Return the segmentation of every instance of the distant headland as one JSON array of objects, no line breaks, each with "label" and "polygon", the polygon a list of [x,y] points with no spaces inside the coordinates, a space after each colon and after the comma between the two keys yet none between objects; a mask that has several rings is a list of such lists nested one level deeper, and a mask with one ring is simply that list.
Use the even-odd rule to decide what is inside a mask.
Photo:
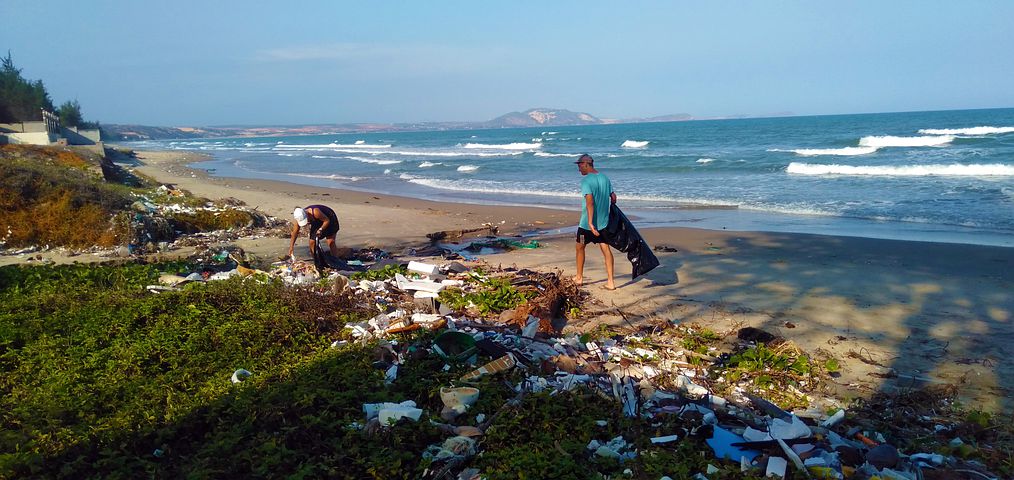
[{"label": "distant headland", "polygon": [[[201,138],[306,135],[341,133],[355,133],[452,130],[539,127],[685,121],[724,118],[748,118],[762,115],[744,115],[700,118],[686,113],[682,113],[643,118],[609,119],[565,109],[543,108],[532,108],[521,112],[511,112],[487,121],[479,121],[399,123],[356,123],[273,126],[230,125],[201,127],[184,126],[174,127],[121,124],[103,124],[104,135],[109,134],[108,140],[124,140],[128,141],[143,140]],[[792,112],[780,112],[763,116],[792,116]]]}]

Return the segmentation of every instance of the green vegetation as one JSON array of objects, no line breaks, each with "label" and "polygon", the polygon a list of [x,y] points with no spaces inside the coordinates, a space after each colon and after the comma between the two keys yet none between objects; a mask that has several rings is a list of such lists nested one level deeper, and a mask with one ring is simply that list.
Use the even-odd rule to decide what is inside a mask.
[{"label": "green vegetation", "polygon": [[398,264],[389,264],[378,270],[370,270],[354,273],[349,277],[354,280],[371,280],[369,281],[384,280],[394,278],[396,274],[407,275],[407,266]]},{"label": "green vegetation", "polygon": [[245,227],[250,225],[256,220],[249,212],[232,209],[220,210],[222,211],[202,210],[197,210],[191,213],[183,212],[175,212],[168,215],[178,229],[186,233],[191,233]]},{"label": "green vegetation", "polygon": [[9,51],[7,56],[0,61],[0,123],[8,123],[41,119],[41,109],[54,110],[53,103],[44,85],[42,80],[29,81],[21,75],[21,70],[15,66]]},{"label": "green vegetation", "polygon": [[533,292],[527,291],[521,291],[511,285],[510,280],[505,278],[481,277],[477,276],[472,278],[479,288],[473,292],[469,292],[456,288],[449,288],[440,292],[438,299],[441,303],[456,311],[461,311],[473,305],[481,315],[495,314],[518,306],[537,295]]},{"label": "green vegetation", "polygon": [[15,66],[10,51],[5,58],[0,59],[0,123],[10,123],[42,119],[41,110],[44,109],[57,114],[63,126],[91,129],[99,128],[99,124],[95,122],[86,122],[83,118],[80,103],[76,100],[66,101],[56,109],[42,80],[28,80],[23,77],[20,69]]},{"label": "green vegetation", "polygon": [[[348,337],[344,324],[362,321],[376,312],[347,296],[319,294],[328,286],[291,288],[275,281],[236,278],[217,282],[189,284],[179,291],[151,294],[144,289],[163,273],[186,273],[195,267],[181,262],[153,264],[0,267],[0,478],[419,478],[430,465],[421,453],[449,437],[439,429],[440,387],[452,385],[473,366],[455,365],[445,372],[443,359],[426,352],[436,332],[399,335],[407,360],[390,386],[384,383],[384,370],[374,367],[377,343],[330,346],[333,340]],[[617,403],[582,388],[560,393],[530,393],[516,402],[513,387],[529,373],[517,370],[481,378],[474,385],[482,392],[476,405],[456,421],[460,425],[476,425],[479,413],[491,422],[480,442],[481,454],[467,461],[490,479],[523,478],[690,478],[711,464],[720,470],[708,478],[745,478],[737,463],[715,460],[702,440],[706,433],[685,437],[685,429],[698,425],[676,415],[624,418]],[[963,447],[898,432],[924,417],[958,410],[958,404],[915,398],[902,405],[897,398],[849,407],[849,411],[869,419],[885,417],[871,426],[893,438],[910,440],[913,450],[933,450],[975,459],[1010,470],[1010,417],[972,411],[961,414],[955,433],[967,441]],[[425,412],[419,422],[406,421],[377,431],[364,428],[363,403],[414,400]],[[746,371],[777,366],[794,375],[801,366],[790,352],[759,347],[741,352],[734,368]],[[625,462],[593,455],[587,446],[592,439],[604,443],[620,435],[639,453]],[[682,441],[664,445],[651,445],[649,437],[679,433]],[[230,383],[232,372],[241,367],[253,373],[245,382]]]},{"label": "green vegetation", "polygon": [[9,248],[36,244],[62,245],[74,247],[86,247],[95,245],[110,246],[119,243],[126,233],[125,222],[116,223],[112,220],[116,213],[125,209],[133,201],[130,187],[104,182],[96,166],[76,153],[62,149],[21,145],[2,145],[0,149],[0,228],[4,228],[2,243]]},{"label": "green vegetation", "polygon": [[[418,478],[429,463],[420,453],[447,437],[428,421],[440,410],[439,390],[472,367],[464,365],[443,372],[443,361],[434,355],[416,357],[401,367],[396,383],[384,385],[384,372],[373,367],[374,345],[329,347],[346,322],[361,321],[372,313],[358,311],[345,296],[320,296],[315,290],[240,279],[191,285],[177,292],[146,294],[143,289],[163,272],[183,273],[191,268],[182,262],[151,265],[31,267],[0,267],[0,478],[273,477]],[[654,474],[664,465],[700,472],[706,460],[691,449],[673,451],[641,445],[647,455],[621,465],[613,461],[588,461],[587,442],[675,427],[650,427],[646,420],[621,418],[615,404],[585,391],[559,395],[533,394],[491,425],[485,443],[485,453],[472,461],[495,478],[545,478],[545,472],[556,472],[558,478],[595,478],[597,470],[618,473],[625,467]],[[420,422],[403,423],[371,435],[353,426],[363,422],[362,403],[412,399],[428,413]],[[483,392],[478,403],[460,421],[473,424],[478,413],[493,416],[514,394],[500,378],[488,377],[475,384]],[[254,374],[242,384],[231,384],[230,375],[240,367]],[[401,339],[417,350],[426,348],[428,334]],[[611,419],[607,429],[593,424],[598,419]],[[512,382],[520,381],[524,373],[514,371]]]},{"label": "green vegetation", "polygon": [[[225,202],[216,203],[178,191],[171,192],[153,188],[157,183],[119,171],[103,172],[99,159],[86,157],[82,153],[64,148],[26,145],[0,145],[0,232],[0,248],[17,248],[35,245],[63,246],[75,248],[98,246],[106,247],[125,244],[132,239],[140,246],[146,241],[173,240],[177,232],[190,233],[246,227],[261,227],[268,223],[266,217]],[[134,209],[139,199],[146,203],[150,200],[159,205],[177,205],[184,208],[166,210],[161,213],[150,212],[151,206],[141,205]],[[114,181],[105,181],[107,172]]]},{"label": "green vegetation", "polygon": [[697,353],[704,354],[708,354],[708,348],[721,338],[718,334],[711,330],[706,328],[686,328],[682,329],[685,336],[682,338],[682,346],[686,349]]},{"label": "green vegetation", "polygon": [[729,386],[748,379],[755,389],[762,390],[767,399],[788,410],[798,407],[803,408],[807,403],[799,388],[803,381],[816,381],[821,374],[819,365],[812,363],[810,358],[788,343],[784,343],[772,348],[762,343],[748,348],[733,355],[722,365],[711,368],[711,374],[713,378],[724,376],[727,381],[724,385]]}]

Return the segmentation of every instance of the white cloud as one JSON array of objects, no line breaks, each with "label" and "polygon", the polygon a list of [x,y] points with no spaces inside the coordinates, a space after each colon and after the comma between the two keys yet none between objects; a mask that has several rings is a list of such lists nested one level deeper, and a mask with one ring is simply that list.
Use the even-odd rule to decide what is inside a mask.
[{"label": "white cloud", "polygon": [[496,49],[424,44],[399,45],[354,43],[333,43],[329,44],[293,46],[267,49],[256,52],[254,59],[264,62],[307,63],[312,62],[329,64],[339,67],[360,69],[360,71],[395,72],[402,74],[438,74],[474,72],[497,67],[503,58],[510,56],[510,51]]}]

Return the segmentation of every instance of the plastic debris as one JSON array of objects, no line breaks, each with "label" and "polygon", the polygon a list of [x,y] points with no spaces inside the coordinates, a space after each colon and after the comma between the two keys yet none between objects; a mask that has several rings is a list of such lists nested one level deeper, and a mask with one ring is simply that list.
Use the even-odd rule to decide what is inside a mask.
[{"label": "plastic debris", "polygon": [[769,457],[765,473],[765,477],[772,477],[783,478],[785,477],[788,463],[787,460],[781,457]]},{"label": "plastic debris", "polygon": [[234,371],[231,377],[231,382],[235,384],[242,382],[252,375],[252,373],[244,369],[238,369]]}]

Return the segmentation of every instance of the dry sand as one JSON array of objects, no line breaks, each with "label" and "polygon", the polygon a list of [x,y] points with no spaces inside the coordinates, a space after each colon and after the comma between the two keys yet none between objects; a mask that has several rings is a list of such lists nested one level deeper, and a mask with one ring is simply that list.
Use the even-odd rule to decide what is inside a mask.
[{"label": "dry sand", "polygon": [[[592,310],[600,314],[594,320],[567,328],[590,328],[603,321],[621,328],[638,328],[666,321],[696,322],[720,332],[751,325],[787,338],[809,353],[831,353],[843,365],[842,375],[835,380],[839,396],[852,397],[943,382],[961,384],[961,399],[973,406],[995,411],[1014,411],[1014,369],[1004,347],[1014,342],[1014,284],[1014,248],[994,247],[795,234],[666,228],[642,231],[650,245],[674,247],[678,252],[656,252],[662,265],[644,277],[630,282],[630,267],[623,254],[616,252],[617,291],[605,291],[602,254],[589,248],[585,287],[597,301]],[[335,208],[340,218],[339,245],[353,247],[378,246],[399,254],[405,247],[426,244],[425,233],[475,227],[488,221],[499,225],[506,232],[576,226],[578,211],[429,202],[395,196],[304,186],[280,182],[208,177],[202,170],[185,165],[201,159],[195,153],[139,152],[139,172],[209,198],[235,197],[269,214],[288,219],[292,208],[320,202]],[[565,275],[574,275],[573,233],[541,238],[546,248],[484,256],[493,265],[562,270]],[[241,244],[247,251],[267,257],[282,256],[288,249],[288,239],[262,238]],[[305,237],[296,246],[305,258]]]}]

